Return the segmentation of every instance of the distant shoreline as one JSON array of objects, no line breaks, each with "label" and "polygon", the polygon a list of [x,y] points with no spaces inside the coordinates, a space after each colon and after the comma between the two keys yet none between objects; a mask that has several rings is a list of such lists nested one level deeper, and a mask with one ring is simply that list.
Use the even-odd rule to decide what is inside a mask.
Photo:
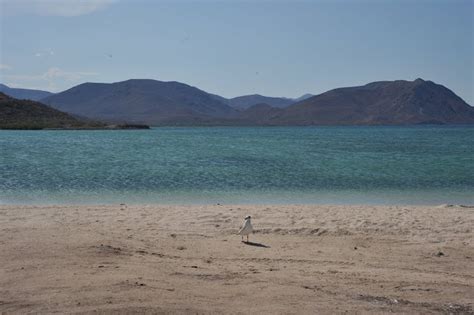
[{"label": "distant shoreline", "polygon": [[290,127],[294,128],[299,127],[303,128],[320,127],[426,127],[474,127],[474,124],[395,124],[379,125],[375,124],[367,125],[358,124],[350,125],[340,125],[336,124],[330,125],[235,125],[229,124],[227,125],[150,125],[150,128],[197,128],[216,127],[247,128],[279,128]]},{"label": "distant shoreline", "polygon": [[146,130],[151,129],[151,127],[147,125],[134,125],[126,124],[124,125],[110,125],[102,127],[94,127],[86,128],[88,127],[82,128],[78,127],[78,128],[73,127],[71,128],[34,128],[36,127],[28,128],[0,128],[0,130],[21,130],[34,131],[36,130],[51,131],[94,131],[99,130],[97,131],[110,130]]},{"label": "distant shoreline", "polygon": [[474,128],[474,124],[408,124],[406,125],[160,125],[152,126],[154,125],[132,128],[128,127],[124,128],[116,127],[94,128],[30,128],[32,129],[24,128],[0,128],[0,130],[19,131],[92,131],[115,130],[144,130],[164,128],[283,128],[287,127],[296,128],[316,128],[320,127],[324,128],[329,127],[329,128],[334,127],[336,128],[341,127],[358,127],[362,128],[369,127],[386,127],[388,128],[409,127],[465,127]]}]

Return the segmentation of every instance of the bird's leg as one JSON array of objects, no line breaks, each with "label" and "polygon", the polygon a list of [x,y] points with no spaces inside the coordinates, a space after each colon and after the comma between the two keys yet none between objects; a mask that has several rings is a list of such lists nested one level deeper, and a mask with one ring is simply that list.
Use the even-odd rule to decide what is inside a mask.
[{"label": "bird's leg", "polygon": [[241,239],[243,243],[244,240],[243,235],[241,235]]},{"label": "bird's leg", "polygon": [[247,244],[249,241],[249,235],[247,235]]}]

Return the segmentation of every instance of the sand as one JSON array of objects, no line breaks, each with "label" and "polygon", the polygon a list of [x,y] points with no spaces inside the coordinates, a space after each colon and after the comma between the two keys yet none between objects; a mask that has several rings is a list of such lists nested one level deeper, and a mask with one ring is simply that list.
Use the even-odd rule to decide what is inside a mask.
[{"label": "sand", "polygon": [[[45,206],[5,206],[0,206],[0,313],[98,313],[102,314],[157,313],[315,314],[344,313],[433,313],[472,314],[474,298],[474,208],[465,206],[415,206],[223,205],[170,206],[166,205]],[[236,235],[242,220],[248,213],[257,232],[250,236],[251,244],[242,243],[240,236]]]}]

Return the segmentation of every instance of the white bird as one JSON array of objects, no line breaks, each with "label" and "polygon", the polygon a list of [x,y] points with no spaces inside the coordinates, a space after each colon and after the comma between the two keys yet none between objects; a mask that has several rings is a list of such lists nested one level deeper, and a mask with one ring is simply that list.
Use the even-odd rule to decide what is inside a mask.
[{"label": "white bird", "polygon": [[245,218],[242,226],[238,233],[238,234],[242,236],[242,242],[245,234],[247,237],[247,242],[249,242],[249,234],[251,234],[253,232],[253,228],[251,222],[251,216],[250,216],[245,217]]}]

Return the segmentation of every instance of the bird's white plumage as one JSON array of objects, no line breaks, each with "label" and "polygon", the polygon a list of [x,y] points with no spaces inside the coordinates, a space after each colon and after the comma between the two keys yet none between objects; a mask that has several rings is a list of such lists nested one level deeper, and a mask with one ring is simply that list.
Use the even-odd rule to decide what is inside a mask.
[{"label": "bird's white plumage", "polygon": [[251,222],[251,218],[250,217],[246,217],[248,218],[245,218],[244,222],[241,228],[238,233],[240,235],[248,235],[252,233],[253,229]]}]

